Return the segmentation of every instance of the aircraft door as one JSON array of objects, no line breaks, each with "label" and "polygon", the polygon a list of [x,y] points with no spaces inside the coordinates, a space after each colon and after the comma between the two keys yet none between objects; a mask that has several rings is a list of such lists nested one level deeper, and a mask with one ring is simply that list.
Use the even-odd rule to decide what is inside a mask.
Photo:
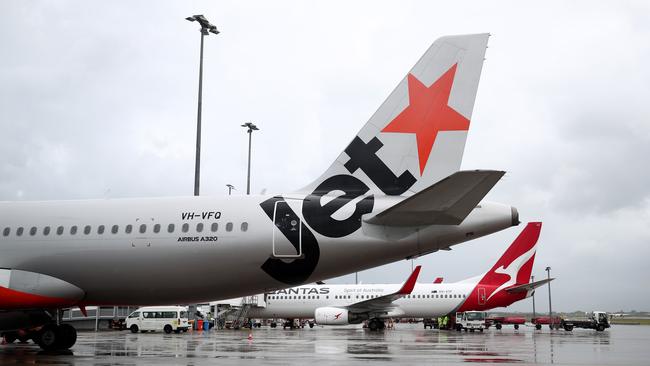
[{"label": "aircraft door", "polygon": [[478,304],[481,305],[485,305],[486,303],[486,291],[484,287],[478,287]]},{"label": "aircraft door", "polygon": [[[295,212],[302,212],[302,200],[293,200],[289,201],[276,201],[274,207],[273,222],[274,222],[272,242],[272,256],[278,258],[298,258],[302,257],[302,220]],[[295,211],[290,206],[297,206]]]}]

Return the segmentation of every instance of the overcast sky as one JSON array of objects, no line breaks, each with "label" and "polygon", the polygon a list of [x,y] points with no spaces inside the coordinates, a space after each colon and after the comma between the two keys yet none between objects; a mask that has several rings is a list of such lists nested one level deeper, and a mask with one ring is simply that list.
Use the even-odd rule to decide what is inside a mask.
[{"label": "overcast sky", "polygon": [[[192,195],[193,181],[199,39],[198,27],[183,18],[202,13],[223,33],[205,38],[202,179],[202,195],[226,195],[228,182],[245,192],[247,136],[239,125],[251,120],[262,129],[253,136],[253,191],[286,192],[304,186],[326,169],[431,43],[441,35],[491,32],[462,169],[502,169],[508,172],[487,198],[518,207],[522,221],[544,221],[533,274],[543,278],[545,266],[552,266],[554,308],[561,310],[650,310],[650,121],[650,5],[647,1],[571,2],[478,2],[286,1],[4,1],[0,4],[0,200],[38,200]],[[479,274],[490,268],[524,225],[415,260],[423,266],[420,282],[430,282],[439,275],[451,282]],[[401,282],[409,275],[411,263],[403,261],[358,274],[363,282]],[[547,290],[538,290],[537,310],[548,310]],[[532,302],[526,299],[510,309],[529,310]],[[354,282],[354,274],[331,282]]]}]

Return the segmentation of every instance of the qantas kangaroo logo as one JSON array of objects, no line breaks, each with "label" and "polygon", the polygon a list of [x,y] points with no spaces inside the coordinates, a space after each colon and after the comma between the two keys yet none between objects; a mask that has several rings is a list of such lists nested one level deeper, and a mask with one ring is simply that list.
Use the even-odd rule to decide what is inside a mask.
[{"label": "qantas kangaroo logo", "polygon": [[526,263],[535,255],[536,251],[536,247],[534,246],[519,257],[514,260],[508,265],[504,265],[493,270],[496,273],[506,275],[508,276],[508,280],[507,280],[493,291],[487,299],[487,301],[502,290],[506,288],[516,284],[519,272],[525,263]]},{"label": "qantas kangaroo logo", "polygon": [[334,316],[334,320],[338,320],[342,314],[343,313],[339,313]]}]

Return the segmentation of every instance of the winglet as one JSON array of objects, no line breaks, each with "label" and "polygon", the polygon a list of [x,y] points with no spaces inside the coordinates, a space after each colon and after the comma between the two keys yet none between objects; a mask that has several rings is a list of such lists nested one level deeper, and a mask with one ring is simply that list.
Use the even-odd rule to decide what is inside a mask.
[{"label": "winglet", "polygon": [[402,287],[397,293],[397,294],[402,295],[409,295],[412,291],[413,290],[415,285],[421,269],[421,265],[418,265],[414,270],[410,276],[406,281]]}]

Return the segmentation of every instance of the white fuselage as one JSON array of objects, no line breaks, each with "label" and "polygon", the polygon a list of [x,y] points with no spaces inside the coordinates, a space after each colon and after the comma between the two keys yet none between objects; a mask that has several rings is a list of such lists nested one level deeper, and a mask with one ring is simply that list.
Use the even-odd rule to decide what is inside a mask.
[{"label": "white fuselage", "polygon": [[[370,285],[324,285],[302,286],[264,294],[264,307],[253,307],[248,314],[251,318],[314,318],[314,314],[317,308],[324,307],[345,307],[372,298],[390,294],[398,291],[401,285],[391,284],[374,284]],[[416,284],[411,294],[393,301],[394,307],[387,312],[383,310],[371,315],[371,317],[385,318],[392,317],[437,317],[451,313],[459,308],[476,285],[476,283],[464,283],[438,284]]]},{"label": "white fuselage", "polygon": [[[427,253],[513,226],[514,215],[510,206],[483,202],[459,225],[438,225],[416,228],[396,228],[358,223],[359,229],[343,237],[328,237],[314,230],[309,220],[303,218],[302,203],[305,195],[288,198],[265,196],[201,197],[0,203],[0,268],[32,272],[53,277],[83,291],[82,304],[149,305],[197,302],[235,297],[303,284],[373,267],[412,256]],[[279,229],[281,215],[273,213],[279,199],[295,212],[301,232],[300,257],[295,259],[297,251]],[[376,213],[396,203],[401,197],[375,196],[372,212]],[[341,217],[355,209],[354,204],[347,204],[336,213]],[[289,220],[281,225],[294,225],[296,220]],[[46,289],[55,297],[55,289]]]}]

